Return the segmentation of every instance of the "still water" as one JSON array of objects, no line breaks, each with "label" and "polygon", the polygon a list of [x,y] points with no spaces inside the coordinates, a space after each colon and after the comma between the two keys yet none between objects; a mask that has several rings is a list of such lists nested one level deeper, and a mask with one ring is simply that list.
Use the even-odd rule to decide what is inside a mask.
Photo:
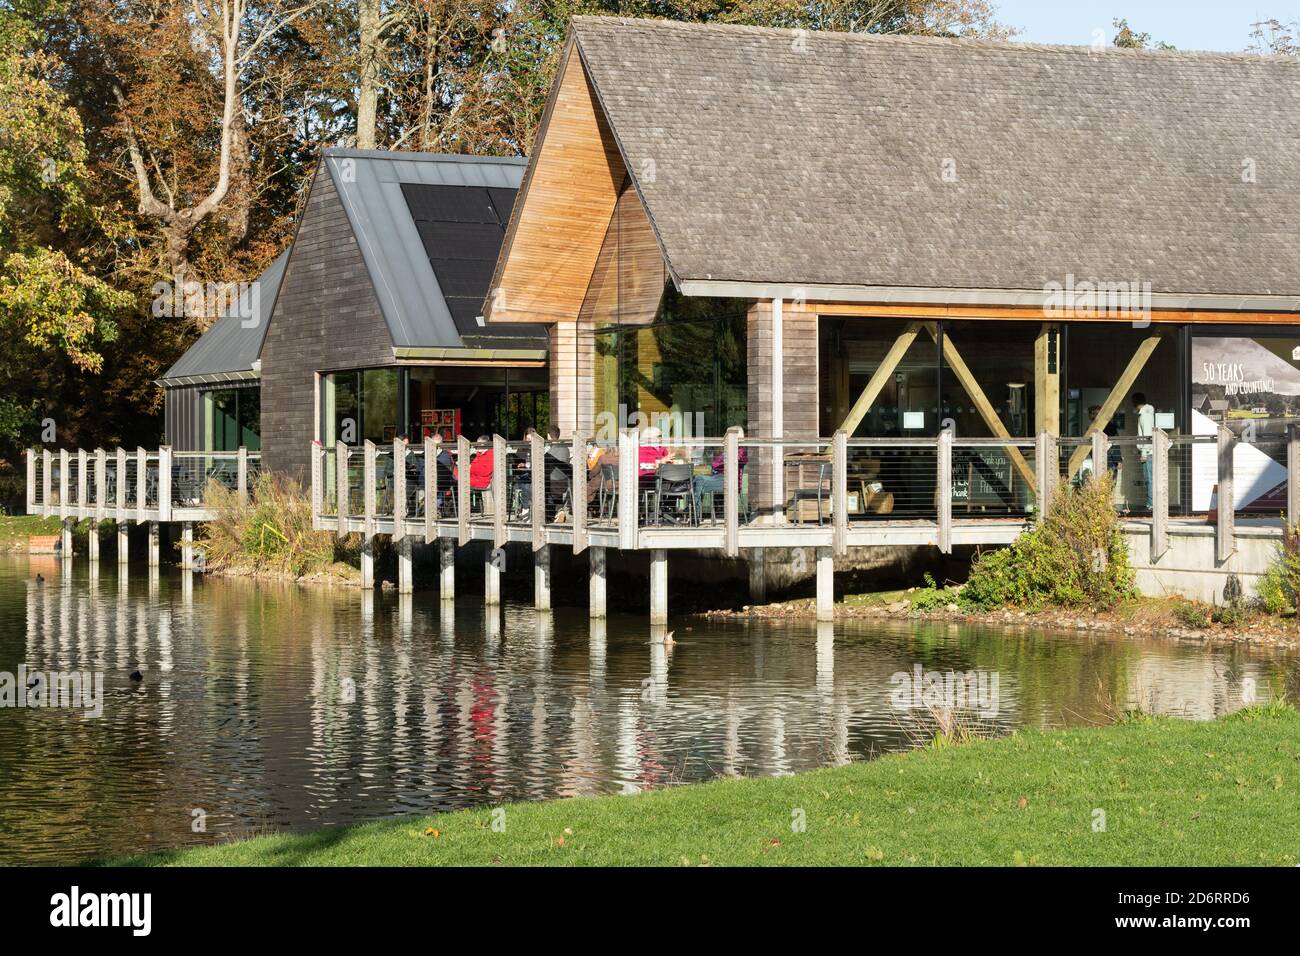
[{"label": "still water", "polygon": [[367,595],[163,573],[123,575],[109,562],[93,577],[82,559],[68,573],[53,559],[0,556],[0,673],[77,670],[103,673],[103,715],[90,720],[74,708],[0,708],[0,863],[57,863],[382,817],[562,796],[633,792],[729,775],[780,775],[913,747],[934,730],[929,710],[900,706],[898,673],[972,671],[997,678],[996,706],[970,718],[994,730],[1103,721],[1129,706],[1205,718],[1295,690],[1298,662],[1294,656],[944,624],[675,622],[677,643],[671,652],[651,643],[645,618],[627,617],[593,625],[580,608],[543,615],[511,605],[489,618],[473,598],[444,613],[434,595]]}]

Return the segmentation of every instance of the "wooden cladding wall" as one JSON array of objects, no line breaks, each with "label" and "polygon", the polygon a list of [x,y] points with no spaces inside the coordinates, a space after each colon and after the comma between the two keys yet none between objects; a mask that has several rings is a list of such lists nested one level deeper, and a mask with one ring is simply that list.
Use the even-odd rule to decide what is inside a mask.
[{"label": "wooden cladding wall", "polygon": [[[818,313],[784,302],[782,320],[783,382],[780,395],[773,393],[773,310],[770,300],[752,303],[748,314],[747,337],[748,389],[747,434],[756,438],[773,437],[773,403],[778,399],[782,402],[783,436],[805,436],[818,434]],[[750,460],[749,489],[751,506],[762,513],[773,509],[771,454],[763,452]]]},{"label": "wooden cladding wall", "polygon": [[537,147],[537,154],[521,192],[498,267],[486,312],[489,322],[550,322],[576,319],[591,280],[594,267],[627,172],[576,49],[570,46],[566,52],[561,78],[547,112]]},{"label": "wooden cladding wall", "polygon": [[300,477],[307,477],[316,416],[315,371],[393,364],[392,340],[359,248],[332,180],[323,163],[316,174],[292,249],[262,353],[262,396],[261,419],[264,468]]}]

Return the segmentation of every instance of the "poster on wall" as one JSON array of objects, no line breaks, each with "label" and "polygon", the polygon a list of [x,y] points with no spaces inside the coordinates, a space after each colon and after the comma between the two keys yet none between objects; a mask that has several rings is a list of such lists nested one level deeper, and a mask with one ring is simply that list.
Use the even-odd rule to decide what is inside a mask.
[{"label": "poster on wall", "polygon": [[460,409],[423,409],[420,413],[422,439],[437,436],[445,443],[454,443],[461,432]]},{"label": "poster on wall", "polygon": [[[1240,439],[1234,450],[1234,496],[1237,510],[1276,512],[1285,509],[1285,439],[1287,426],[1300,418],[1300,339],[1235,337],[1194,337],[1192,348],[1192,434],[1213,436],[1223,424]],[[1193,445],[1193,510],[1209,510],[1217,480],[1217,449],[1210,443]]]}]

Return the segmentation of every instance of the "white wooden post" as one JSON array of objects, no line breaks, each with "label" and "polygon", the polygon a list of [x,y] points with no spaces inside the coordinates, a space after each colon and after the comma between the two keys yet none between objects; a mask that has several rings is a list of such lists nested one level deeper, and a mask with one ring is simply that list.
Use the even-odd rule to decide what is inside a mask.
[{"label": "white wooden post", "polygon": [[637,546],[637,532],[639,520],[640,497],[639,450],[639,433],[634,430],[622,430],[619,435],[619,453],[617,502],[618,508],[619,547],[623,550],[634,550]]},{"label": "white wooden post", "polygon": [[1049,510],[1055,489],[1057,467],[1055,438],[1047,431],[1041,431],[1037,437],[1036,450],[1036,489],[1038,520],[1042,520]]},{"label": "white wooden post", "polygon": [[65,449],[60,449],[59,454],[60,469],[59,486],[59,517],[66,520],[68,516],[69,484],[69,452]]},{"label": "white wooden post", "polygon": [[87,552],[89,561],[93,564],[97,564],[100,557],[99,527],[97,522],[92,518],[89,523],[87,546]]},{"label": "white wooden post", "polygon": [[[1169,503],[1169,458],[1170,438],[1162,429],[1154,429],[1152,436],[1152,522],[1150,546],[1152,561],[1156,561],[1166,553],[1169,546],[1168,525]],[[1094,461],[1094,474],[1096,474],[1096,465]]]},{"label": "white wooden post", "polygon": [[248,485],[248,460],[246,447],[241,445],[237,451],[237,487],[239,502],[242,506],[247,502],[249,490]]},{"label": "white wooden post", "polygon": [[451,538],[440,538],[438,542],[440,562],[440,577],[439,596],[441,602],[454,602],[455,596],[455,546]]},{"label": "white wooden post", "polygon": [[939,552],[949,555],[952,551],[952,466],[953,432],[952,428],[942,428],[936,440],[937,470],[936,503],[937,507],[937,541]]},{"label": "white wooden post", "polygon": [[136,524],[143,524],[146,520],[147,496],[147,452],[142,446],[137,446],[136,461],[137,461],[135,495],[136,511]]},{"label": "white wooden post", "polygon": [[349,475],[348,469],[349,449],[342,441],[337,441],[335,447],[335,459],[337,511],[337,537],[342,540],[348,532],[348,514],[350,502]]},{"label": "white wooden post", "polygon": [[63,518],[61,524],[61,546],[62,558],[67,561],[72,560],[74,551],[73,528],[76,519],[70,518]]},{"label": "white wooden post", "polygon": [[570,520],[572,524],[573,553],[578,554],[587,549],[589,539],[588,534],[587,449],[587,435],[577,431],[573,436],[570,459],[572,473],[571,490],[571,511]]},{"label": "white wooden post", "polygon": [[506,442],[502,436],[494,434],[492,439],[493,457],[493,468],[491,477],[493,530],[493,548],[500,549],[505,545],[507,538],[505,521],[508,508],[507,453]]},{"label": "white wooden post", "polygon": [[324,492],[323,484],[324,464],[324,446],[319,440],[313,440],[311,450],[311,466],[310,470],[311,484],[311,497],[313,528],[320,529],[319,521],[322,517]]},{"label": "white wooden post", "polygon": [[842,429],[835,432],[832,439],[832,482],[831,497],[832,519],[832,541],[833,553],[840,556],[847,554],[848,511],[847,504],[847,477],[848,467],[847,444],[848,434]]},{"label": "white wooden post", "polygon": [[43,449],[42,499],[42,516],[47,517],[52,515],[51,501],[53,488],[52,467],[53,458],[49,449]]},{"label": "white wooden post", "polygon": [[666,624],[668,620],[668,569],[667,552],[663,549],[653,549],[651,556],[650,581],[650,617],[652,626]]},{"label": "white wooden post", "polygon": [[784,382],[783,303],[782,298],[773,298],[772,303],[771,360],[771,413],[773,446],[772,459],[772,515],[779,522],[783,518],[785,500],[784,487]]},{"label": "white wooden post", "polygon": [[1300,522],[1300,428],[1293,424],[1288,426],[1287,453],[1287,524],[1289,529],[1295,529]]},{"label": "white wooden post", "polygon": [[363,446],[363,533],[366,540],[370,541],[374,537],[375,519],[376,447],[374,443],[367,439]]},{"label": "white wooden post", "polygon": [[439,450],[439,437],[428,436],[423,440],[424,458],[424,506],[425,520],[424,539],[426,544],[432,543],[438,535],[439,488],[437,471]]},{"label": "white wooden post", "polygon": [[171,520],[172,502],[172,466],[173,456],[171,446],[160,446],[159,455],[158,508],[160,521],[167,522]]},{"label": "white wooden post", "polygon": [[37,503],[36,472],[37,450],[29,447],[26,451],[26,511],[28,515],[35,515]]},{"label": "white wooden post", "polygon": [[604,619],[607,615],[607,552],[605,547],[593,546],[588,549],[589,563],[589,616],[594,619]]},{"label": "white wooden post", "polygon": [[84,449],[78,448],[77,453],[78,466],[77,471],[77,486],[76,490],[77,500],[77,517],[85,517],[88,503],[88,462],[87,453]]},{"label": "white wooden post", "polygon": [[471,494],[470,475],[471,459],[470,444],[464,435],[459,435],[457,441],[458,546],[464,546],[470,539],[470,520]]},{"label": "white wooden post", "polygon": [[159,521],[148,521],[148,567],[157,569],[160,565],[161,545],[161,526]]},{"label": "white wooden post", "polygon": [[[545,461],[545,446],[543,437],[535,432],[529,437],[529,446],[531,481],[531,499],[529,503],[531,521],[532,547],[536,553],[545,547],[546,494],[549,476],[546,472]],[[549,607],[549,584],[548,586],[547,607]]]},{"label": "white wooden post", "polygon": [[1235,507],[1233,481],[1234,475],[1234,464],[1233,459],[1235,440],[1230,430],[1222,424],[1218,428],[1217,447],[1218,483],[1216,533],[1216,559],[1221,562],[1226,561],[1235,550],[1234,511]]},{"label": "white wooden post", "polygon": [[816,617],[818,621],[832,621],[834,616],[834,587],[833,582],[834,564],[832,548],[818,547],[816,551]]},{"label": "white wooden post", "polygon": [[533,552],[534,565],[535,609],[542,611],[548,611],[552,608],[551,593],[551,549],[549,545],[544,544]]},{"label": "white wooden post", "polygon": [[[406,534],[405,528],[407,504],[406,497],[406,459],[407,441],[401,437],[395,437],[392,444],[393,472],[393,481],[392,486],[393,504],[392,508],[393,528],[392,540],[396,544],[403,540]],[[399,572],[401,559],[401,551],[399,547]]]},{"label": "white wooden post", "polygon": [[1092,473],[1096,478],[1108,474],[1108,437],[1103,430],[1099,429],[1092,432],[1091,438],[1093,467]]},{"label": "white wooden post", "polygon": [[184,570],[192,570],[194,566],[193,555],[193,522],[182,522],[181,555],[181,568]]},{"label": "white wooden post", "polygon": [[484,566],[485,578],[484,599],[486,607],[495,607],[499,605],[501,596],[500,585],[501,574],[504,569],[505,559],[505,554],[504,550],[485,542],[485,559]]},{"label": "white wooden post", "polygon": [[[739,455],[739,429],[734,426],[727,430],[724,436],[723,469],[724,532],[725,552],[728,557],[736,557],[739,553],[739,490],[740,478]],[[716,494],[713,510],[716,512]]]},{"label": "white wooden post", "polygon": [[96,448],[95,455],[96,495],[95,518],[98,523],[106,519],[108,507],[107,484],[107,454],[104,448]]},{"label": "white wooden post", "polygon": [[126,480],[127,468],[127,452],[120,445],[116,450],[116,468],[115,521],[120,526],[127,522],[127,484]]}]

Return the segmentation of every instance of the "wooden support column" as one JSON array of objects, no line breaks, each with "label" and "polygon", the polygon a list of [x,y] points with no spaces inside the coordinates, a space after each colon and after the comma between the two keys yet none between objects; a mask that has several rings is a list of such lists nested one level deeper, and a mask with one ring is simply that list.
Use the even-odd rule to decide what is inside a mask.
[{"label": "wooden support column", "polygon": [[[549,477],[546,473],[544,440],[540,434],[534,432],[529,439],[529,448],[531,481],[530,485],[531,497],[529,504],[532,536],[532,550],[539,553],[545,546],[546,494]],[[547,606],[549,609],[549,580],[547,586]]]},{"label": "wooden support column", "polygon": [[570,454],[570,460],[572,472],[570,520],[572,524],[573,553],[578,554],[587,549],[589,540],[588,530],[587,457],[587,435],[582,431],[574,434]]},{"label": "wooden support column", "polygon": [[600,546],[593,546],[588,549],[589,561],[589,616],[594,619],[604,619],[607,615],[607,553],[605,548]]},{"label": "wooden support column", "polygon": [[240,504],[245,504],[248,499],[249,490],[248,483],[248,468],[247,447],[240,445],[237,451],[237,491]]},{"label": "wooden support column", "polygon": [[348,532],[348,522],[350,502],[349,485],[349,448],[341,441],[337,441],[335,447],[335,460],[337,508],[337,536],[340,540],[345,537]]},{"label": "wooden support column", "polygon": [[397,590],[399,594],[409,594],[413,592],[413,539],[408,535],[398,540],[396,544],[398,580]]},{"label": "wooden support column", "polygon": [[51,503],[53,491],[52,464],[53,459],[51,453],[48,449],[43,449],[42,495],[41,515],[48,518],[52,514]]},{"label": "wooden support column", "polygon": [[1060,361],[1059,342],[1060,326],[1056,323],[1044,323],[1035,339],[1035,433],[1046,431],[1055,436],[1060,436]]},{"label": "wooden support column", "polygon": [[372,542],[375,532],[376,476],[377,446],[368,439],[364,441],[363,454],[363,534],[367,542]]},{"label": "wooden support column", "polygon": [[1057,439],[1048,432],[1039,432],[1036,444],[1036,461],[1037,479],[1035,483],[1038,517],[1040,521],[1047,515],[1055,492],[1058,468],[1057,451]]},{"label": "wooden support column", "polygon": [[733,427],[727,430],[724,439],[723,493],[724,501],[725,537],[725,552],[728,557],[736,557],[739,553],[739,485],[740,479],[739,456],[739,428]]},{"label": "wooden support column", "polygon": [[[748,395],[747,437],[758,440],[779,439],[787,435],[805,439],[819,434],[818,315],[814,308],[794,301],[768,300],[753,303],[749,309],[747,331]],[[776,523],[784,521],[785,495],[782,457],[779,446],[754,447],[747,467],[750,504],[754,511]]]},{"label": "wooden support column", "polygon": [[[496,549],[503,548],[507,540],[505,519],[508,508],[507,455],[506,442],[501,435],[493,435],[492,441],[493,453],[493,468],[491,478],[493,533],[493,544]],[[532,479],[537,480],[538,476],[534,475]]]},{"label": "wooden support column", "polygon": [[1295,529],[1300,522],[1300,427],[1293,424],[1288,426],[1287,443],[1287,528]]},{"label": "wooden support column", "polygon": [[816,551],[816,617],[818,621],[832,621],[834,616],[834,565],[832,548],[818,547]]},{"label": "wooden support column", "polygon": [[428,436],[423,441],[424,463],[424,514],[425,518],[424,539],[426,544],[432,543],[438,535],[439,505],[438,470],[438,457],[440,453],[440,436]]},{"label": "wooden support column", "polygon": [[1152,562],[1158,561],[1167,551],[1169,546],[1168,524],[1169,502],[1169,456],[1170,438],[1163,430],[1155,429],[1152,435],[1152,519],[1150,549]]},{"label": "wooden support column", "polygon": [[[1097,417],[1089,426],[1085,434],[1089,436],[1096,431],[1103,431],[1136,381],[1155,348],[1160,344],[1161,339],[1160,335],[1153,335],[1144,340],[1140,345],[1102,404]],[[1088,446],[1082,445],[1074,451],[1069,461],[1065,479],[1072,481],[1089,452]]]},{"label": "wooden support column", "polygon": [[1216,536],[1216,560],[1221,562],[1225,561],[1236,551],[1234,517],[1235,504],[1233,483],[1234,477],[1234,456],[1235,439],[1231,431],[1221,424],[1218,429],[1217,444],[1217,464],[1218,480],[1216,501],[1217,505]]},{"label": "wooden support column", "polygon": [[458,546],[464,546],[470,539],[471,488],[470,484],[471,446],[463,434],[457,437],[457,482]]},{"label": "wooden support column", "polygon": [[668,562],[666,549],[654,549],[651,554],[650,573],[650,620],[652,625],[665,625],[668,620]]},{"label": "wooden support column", "polygon": [[372,590],[375,585],[374,562],[374,537],[363,536],[360,553],[360,564],[361,584],[362,590]]},{"label": "wooden support column", "polygon": [[142,447],[138,446],[136,456],[135,508],[137,525],[145,523],[146,519],[147,495],[147,451]]},{"label": "wooden support column", "polygon": [[[59,518],[64,519],[69,518],[70,472],[70,463],[69,454],[66,449],[59,449]],[[143,454],[143,448],[140,453]]]},{"label": "wooden support column", "polygon": [[494,547],[489,543],[485,541],[485,554],[484,569],[485,577],[484,600],[486,606],[493,607],[500,605],[501,596],[500,581],[502,572],[505,566],[505,551],[501,548]]},{"label": "wooden support column", "polygon": [[910,322],[890,348],[858,397],[840,426],[840,430],[851,436],[855,432],[881,392],[892,378],[894,372],[914,342],[922,327],[921,322]]},{"label": "wooden support column", "polygon": [[771,406],[771,437],[778,441],[771,463],[772,513],[779,519],[783,512],[785,499],[784,484],[784,454],[780,442],[785,432],[785,417],[784,412],[785,390],[784,368],[785,363],[784,326],[784,304],[782,298],[773,298],[771,305],[771,392],[769,399]]},{"label": "wooden support column", "polygon": [[551,593],[551,547],[544,544],[533,552],[534,566],[535,609],[542,611],[550,611],[552,606]]},{"label": "wooden support column", "polygon": [[76,493],[77,511],[77,517],[85,517],[88,503],[88,460],[86,450],[78,448],[77,453],[77,462],[78,460]]},{"label": "wooden support column", "polygon": [[1094,477],[1100,477],[1108,474],[1108,437],[1105,432],[1100,430],[1093,432],[1091,437],[1093,472]]},{"label": "wooden support column", "polygon": [[[406,517],[407,503],[406,480],[406,457],[407,443],[404,438],[395,437],[392,444],[393,468],[393,482],[392,486],[393,498],[393,529],[392,539],[395,544],[399,543],[406,537]],[[400,572],[401,551],[399,547],[399,570]],[[409,562],[409,547],[407,553]]]},{"label": "wooden support column", "polygon": [[172,448],[168,446],[161,446],[159,452],[158,505],[159,521],[166,522],[171,521],[172,501],[172,467],[173,461]]},{"label": "wooden support column", "polygon": [[640,502],[639,449],[639,434],[634,430],[622,430],[619,435],[618,490],[617,503],[619,538],[619,548],[623,550],[635,550],[637,546]]},{"label": "wooden support column", "polygon": [[87,547],[88,559],[93,564],[97,564],[100,557],[100,546],[98,524],[93,518],[89,524]]},{"label": "wooden support column", "polygon": [[[986,426],[997,438],[1011,439],[1010,433],[983,391],[982,387],[962,358],[950,336],[940,336],[937,323],[927,321],[925,328],[936,342],[942,342],[943,359],[967,394]],[[1005,449],[1014,466],[1028,484],[1032,486],[1036,483],[1035,469],[1031,468],[1018,447],[1008,444]]]},{"label": "wooden support column", "polygon": [[125,522],[118,522],[116,525],[117,557],[118,564],[124,567],[129,564],[129,523]]},{"label": "wooden support column", "polygon": [[439,595],[440,601],[450,603],[455,601],[455,546],[451,538],[441,538],[438,540],[440,568],[439,589]]},{"label": "wooden support column", "polygon": [[[949,555],[952,551],[952,465],[953,433],[952,428],[944,428],[939,433],[936,444],[937,464],[936,510],[937,514],[937,545],[941,553]],[[1043,473],[1040,465],[1039,474]]]},{"label": "wooden support column", "polygon": [[765,551],[761,548],[750,549],[748,564],[750,601],[755,604],[765,604],[767,600],[765,565]]},{"label": "wooden support column", "polygon": [[31,515],[37,514],[37,495],[36,482],[37,470],[36,466],[37,456],[37,450],[29,447],[26,451],[26,514]]},{"label": "wooden support column", "polygon": [[847,554],[848,513],[847,502],[847,477],[848,473],[847,432],[841,429],[834,434],[832,441],[831,505],[832,509],[832,542],[833,554],[842,556]]}]

